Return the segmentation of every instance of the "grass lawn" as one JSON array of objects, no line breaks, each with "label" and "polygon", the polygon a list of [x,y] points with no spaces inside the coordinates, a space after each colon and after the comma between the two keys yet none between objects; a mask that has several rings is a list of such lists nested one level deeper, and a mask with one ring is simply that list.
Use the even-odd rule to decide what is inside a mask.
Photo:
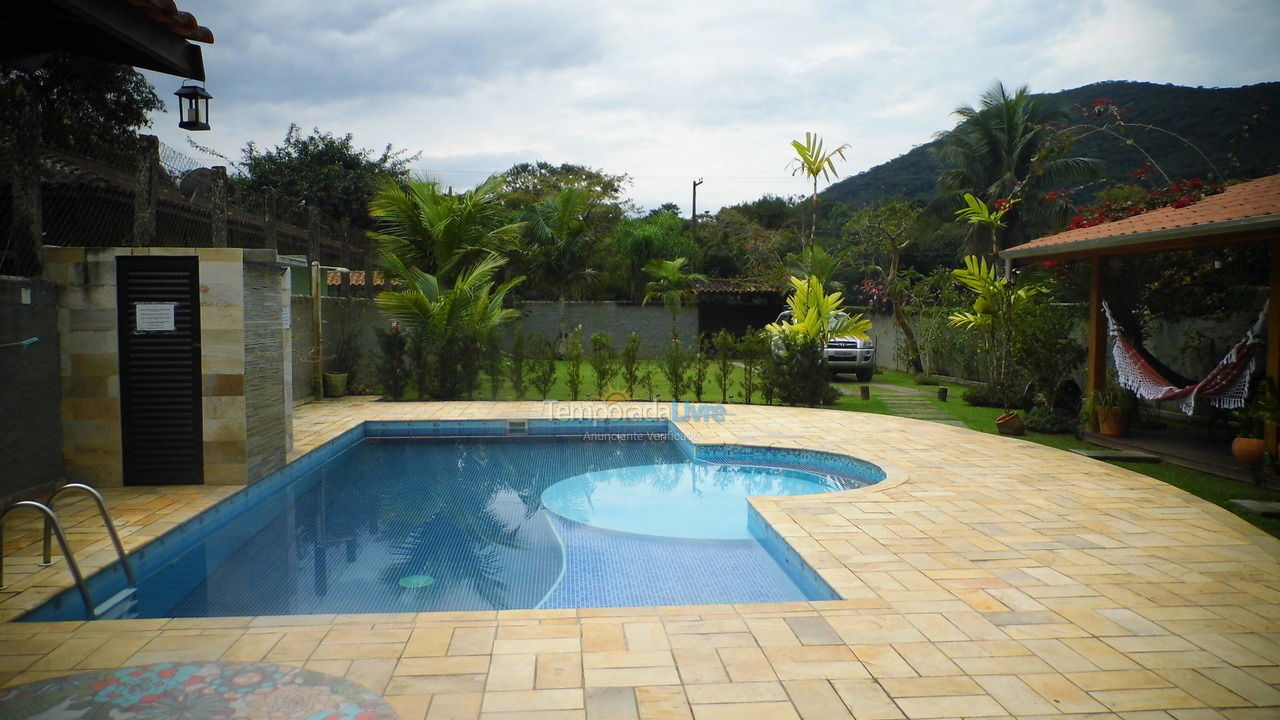
[{"label": "grass lawn", "polygon": [[[1260,488],[1234,480],[1185,468],[1169,463],[1147,463],[1115,462],[1114,465],[1166,482],[1230,511],[1272,535],[1280,538],[1280,519],[1264,517],[1247,511],[1229,503],[1230,499],[1248,499],[1280,501],[1280,492]],[[929,401],[932,406],[965,423],[970,429],[995,434],[995,418],[1003,412],[999,409],[970,406],[960,399],[965,387],[949,384],[949,401],[943,402],[930,395]],[[1021,439],[1065,450],[1097,447],[1068,434],[1049,434],[1029,432]],[[918,386],[909,374],[893,370],[883,370],[877,373],[875,380],[882,383],[931,391],[937,386]],[[846,396],[838,405],[870,412],[883,412],[883,402],[878,409],[869,406],[876,400],[865,402]],[[856,387],[857,383],[840,382],[841,386]]]}]

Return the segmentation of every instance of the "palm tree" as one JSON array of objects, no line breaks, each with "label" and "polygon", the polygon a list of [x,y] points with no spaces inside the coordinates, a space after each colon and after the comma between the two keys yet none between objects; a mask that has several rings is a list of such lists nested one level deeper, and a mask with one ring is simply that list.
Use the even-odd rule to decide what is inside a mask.
[{"label": "palm tree", "polygon": [[646,304],[652,299],[660,299],[672,313],[672,339],[678,338],[677,321],[682,305],[693,298],[693,287],[695,283],[705,281],[707,277],[698,273],[685,273],[684,268],[688,258],[680,257],[673,260],[652,260],[644,268],[645,273],[654,278],[646,284],[645,294],[641,304]]},{"label": "palm tree", "polygon": [[798,253],[794,253],[788,256],[785,271],[791,276],[806,277],[812,275],[818,277],[824,288],[835,290],[843,290],[843,284],[833,279],[836,271],[840,269],[842,262],[840,258],[829,253],[820,245],[814,244]]},{"label": "palm tree", "polygon": [[570,296],[578,296],[600,273],[590,264],[593,243],[588,222],[588,216],[595,202],[595,196],[586,187],[567,187],[534,204],[527,225],[527,241],[519,252],[519,263],[529,275],[534,284],[546,289],[554,289],[559,305],[559,336],[565,336],[566,299]]},{"label": "palm tree", "polygon": [[[965,256],[965,268],[952,270],[953,277],[971,291],[975,297],[972,312],[956,311],[947,318],[951,326],[977,332],[983,337],[982,354],[988,365],[989,381],[1000,396],[1006,412],[1008,412],[1013,392],[1012,381],[1015,320],[1036,297],[1045,291],[1038,285],[1015,286],[1011,278],[1000,276],[995,266],[976,256]],[[975,221],[975,227],[982,224],[999,223],[1001,218]]]},{"label": "palm tree", "polygon": [[368,209],[376,224],[376,230],[369,233],[383,255],[392,254],[408,266],[415,267],[444,280],[451,279],[459,269],[491,252],[504,250],[514,246],[522,224],[509,223],[501,202],[503,181],[497,176],[488,179],[475,188],[456,195],[443,193],[435,182],[413,181],[401,184],[390,178],[381,180]]},{"label": "palm tree", "polygon": [[869,339],[868,332],[873,325],[861,313],[850,317],[843,305],[843,295],[840,291],[827,293],[820,279],[811,275],[806,277],[790,277],[792,291],[786,301],[791,317],[789,321],[767,325],[765,330],[776,336],[788,336],[812,340],[824,347],[831,337],[853,337],[863,340]]},{"label": "palm tree", "polygon": [[[1011,95],[999,81],[983,95],[979,107],[961,106],[955,112],[962,120],[953,130],[939,134],[940,146],[933,152],[942,168],[938,182],[940,194],[935,209],[955,209],[964,194],[969,193],[991,205],[1026,199],[1065,184],[1098,177],[1104,169],[1100,160],[1067,156],[1075,137],[1054,128],[1068,118],[1066,111],[1030,94],[1024,85]],[[1024,203],[1022,208],[1013,208],[1008,213],[1002,248],[1025,241],[1027,214],[1041,205]],[[1063,204],[1046,210],[1064,213],[1068,208]],[[977,233],[972,232],[970,240],[978,240]]]},{"label": "palm tree", "polygon": [[390,319],[401,322],[419,334],[429,356],[426,360],[432,369],[430,391],[433,397],[457,398],[473,389],[474,374],[466,370],[474,365],[485,339],[494,329],[520,317],[517,310],[503,307],[506,296],[524,277],[517,277],[495,286],[495,276],[507,260],[493,252],[473,265],[460,268],[450,285],[442,285],[438,277],[407,263],[392,252],[382,256],[383,265],[397,289],[380,293],[376,300],[378,306]]},{"label": "palm tree", "polygon": [[852,146],[846,143],[828,152],[824,152],[824,143],[816,134],[806,132],[804,143],[794,139],[791,144],[797,156],[790,163],[793,176],[802,174],[812,180],[813,189],[811,197],[812,209],[812,220],[808,244],[813,245],[816,229],[818,194],[817,185],[819,176],[828,181],[832,175],[839,177],[835,170],[834,157],[845,159],[844,151]]}]

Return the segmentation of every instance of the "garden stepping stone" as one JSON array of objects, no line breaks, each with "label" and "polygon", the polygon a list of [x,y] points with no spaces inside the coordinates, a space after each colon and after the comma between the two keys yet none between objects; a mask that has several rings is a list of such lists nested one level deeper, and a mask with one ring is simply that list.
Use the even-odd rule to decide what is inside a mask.
[{"label": "garden stepping stone", "polygon": [[[934,406],[928,396],[918,394],[906,389],[895,388],[891,389],[882,385],[873,385],[873,396],[881,400],[895,416],[932,422],[956,427],[967,428],[965,424]],[[847,394],[856,394],[852,389]]]},{"label": "garden stepping stone", "polygon": [[1095,449],[1071,449],[1073,453],[1101,461],[1118,462],[1163,462],[1159,456],[1147,452],[1132,450],[1124,450],[1105,448]]},{"label": "garden stepping stone", "polygon": [[1263,501],[1248,499],[1232,499],[1229,502],[1256,514],[1267,516],[1280,516],[1280,502],[1270,501]]}]

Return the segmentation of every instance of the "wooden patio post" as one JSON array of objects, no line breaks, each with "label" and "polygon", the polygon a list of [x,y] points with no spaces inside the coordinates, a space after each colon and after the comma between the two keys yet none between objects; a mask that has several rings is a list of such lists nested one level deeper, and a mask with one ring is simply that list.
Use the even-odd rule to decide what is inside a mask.
[{"label": "wooden patio post", "polygon": [[1087,379],[1086,392],[1091,393],[1102,388],[1106,385],[1107,353],[1107,327],[1102,308],[1102,302],[1106,293],[1107,278],[1105,257],[1097,256],[1092,259],[1089,301],[1090,312],[1088,334]]},{"label": "wooden patio post", "polygon": [[[1280,383],[1280,242],[1272,242],[1270,247],[1271,253],[1271,266],[1267,323],[1266,358],[1266,377]],[[1264,427],[1264,446],[1275,458],[1277,445],[1277,426],[1268,422]]]}]

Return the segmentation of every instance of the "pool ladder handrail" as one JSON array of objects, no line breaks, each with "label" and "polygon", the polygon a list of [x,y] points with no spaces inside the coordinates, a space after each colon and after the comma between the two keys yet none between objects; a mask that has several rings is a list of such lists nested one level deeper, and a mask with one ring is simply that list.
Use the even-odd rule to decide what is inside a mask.
[{"label": "pool ladder handrail", "polygon": [[12,504],[0,511],[0,589],[4,589],[3,576],[3,541],[4,519],[10,512],[20,508],[29,508],[37,510],[44,516],[46,533],[51,528],[56,535],[61,549],[90,618],[96,617],[96,610],[82,574],[66,539],[65,534],[53,509],[46,504],[37,501],[23,500]]},{"label": "pool ladder handrail", "polygon": [[[81,491],[91,496],[98,508],[99,512],[127,578],[129,587],[137,587],[137,579],[106,505],[105,500],[99,491],[88,485],[81,483],[69,483],[54,491],[45,503],[52,511],[54,507],[54,501],[61,495],[68,491]],[[52,564],[51,553],[51,523],[46,515],[43,537],[42,567]]]}]

